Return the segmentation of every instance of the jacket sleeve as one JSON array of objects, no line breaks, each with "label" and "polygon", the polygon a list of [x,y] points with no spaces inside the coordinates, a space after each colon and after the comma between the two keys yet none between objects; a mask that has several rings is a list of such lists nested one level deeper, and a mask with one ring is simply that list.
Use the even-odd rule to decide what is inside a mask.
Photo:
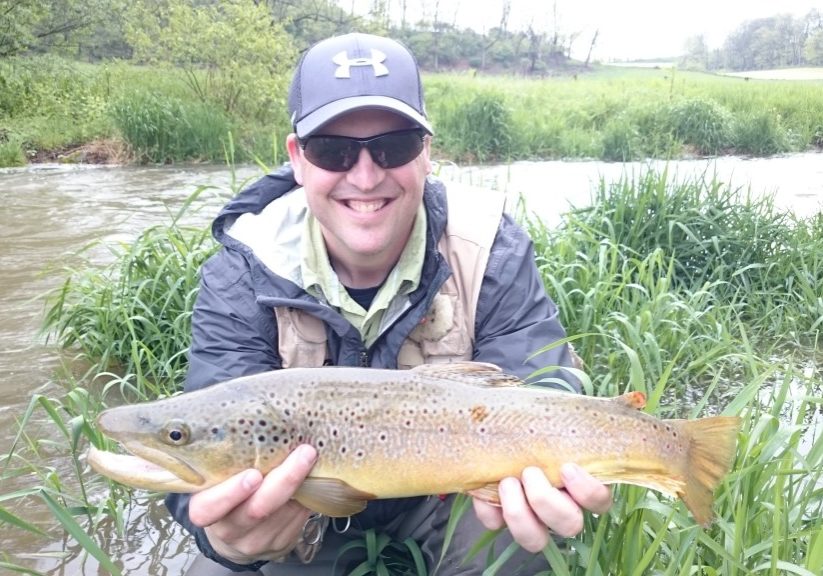
[{"label": "jacket sleeve", "polygon": [[562,369],[573,365],[568,346],[564,344],[553,347],[538,355],[531,357],[538,350],[567,336],[560,322],[557,306],[547,294],[536,265],[533,244],[526,233],[508,214],[504,214],[491,250],[477,305],[474,359],[497,364],[505,371],[525,379],[538,369],[557,366],[559,369],[528,380],[534,383],[541,382],[564,389],[564,382],[574,390],[580,392],[580,384],[574,374]]},{"label": "jacket sleeve", "polygon": [[[276,350],[277,333],[274,312],[258,305],[251,281],[251,273],[245,257],[238,252],[224,248],[207,261],[201,269],[201,281],[192,316],[192,336],[185,390],[189,391],[240,376],[256,373],[281,367]],[[195,526],[189,520],[188,509],[190,494],[169,494],[164,501],[174,519],[193,535],[200,550],[211,559],[234,571],[256,571],[263,563],[238,565],[218,556],[210,545],[203,529]]]}]

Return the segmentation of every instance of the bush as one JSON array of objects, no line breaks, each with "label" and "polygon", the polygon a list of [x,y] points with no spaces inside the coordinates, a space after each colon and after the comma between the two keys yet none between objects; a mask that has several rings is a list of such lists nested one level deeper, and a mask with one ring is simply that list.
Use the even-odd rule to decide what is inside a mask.
[{"label": "bush", "polygon": [[699,98],[694,98],[676,102],[669,107],[669,124],[673,137],[687,145],[694,147],[699,154],[715,154],[729,147],[733,132],[733,117],[731,113],[715,101]]},{"label": "bush", "polygon": [[735,125],[734,146],[737,152],[757,156],[766,156],[776,154],[790,150],[789,138],[778,117],[769,111],[759,111],[738,117]]},{"label": "bush", "polygon": [[628,161],[639,157],[641,149],[640,138],[636,127],[626,114],[621,114],[606,123],[603,129],[601,159],[609,161]]},{"label": "bush", "polygon": [[443,110],[438,125],[442,131],[445,147],[456,152],[460,157],[467,157],[479,162],[507,159],[511,156],[512,138],[512,116],[503,95],[494,91],[478,91],[474,97],[467,101],[452,93],[449,109]]},{"label": "bush", "polygon": [[139,161],[153,163],[165,163],[187,160],[221,160],[224,155],[224,143],[230,130],[230,123],[221,111],[210,105],[194,102],[187,102],[177,98],[156,94],[140,92],[120,98],[110,109],[116,127]]}]

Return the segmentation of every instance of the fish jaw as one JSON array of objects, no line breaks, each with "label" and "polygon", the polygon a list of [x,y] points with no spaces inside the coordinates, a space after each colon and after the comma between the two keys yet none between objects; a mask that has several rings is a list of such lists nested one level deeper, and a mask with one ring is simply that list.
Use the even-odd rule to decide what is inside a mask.
[{"label": "fish jaw", "polygon": [[190,493],[200,491],[211,485],[204,476],[182,461],[157,450],[142,446],[131,449],[136,454],[119,454],[100,450],[91,445],[87,454],[87,461],[95,471],[116,481],[134,488],[164,492]]}]

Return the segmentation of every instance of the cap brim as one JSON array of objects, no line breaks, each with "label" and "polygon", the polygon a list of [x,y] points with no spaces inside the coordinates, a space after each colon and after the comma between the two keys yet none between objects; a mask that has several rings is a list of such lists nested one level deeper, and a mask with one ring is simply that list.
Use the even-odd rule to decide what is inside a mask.
[{"label": "cap brim", "polygon": [[295,124],[295,132],[299,138],[304,138],[310,135],[323,125],[348,112],[364,109],[380,109],[398,113],[418,125],[429,133],[434,134],[431,126],[424,116],[406,104],[396,99],[383,96],[358,96],[341,99],[330,103],[316,110]]}]

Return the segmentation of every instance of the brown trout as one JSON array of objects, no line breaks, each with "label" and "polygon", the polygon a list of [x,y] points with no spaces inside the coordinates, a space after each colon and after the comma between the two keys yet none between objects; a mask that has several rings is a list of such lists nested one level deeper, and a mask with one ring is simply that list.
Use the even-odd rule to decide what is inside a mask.
[{"label": "brown trout", "polygon": [[278,465],[298,444],[309,443],[318,450],[318,461],[294,498],[311,510],[336,517],[359,513],[371,499],[465,492],[497,504],[497,482],[507,476],[519,476],[526,466],[539,466],[555,486],[562,486],[559,467],[573,461],[604,483],[625,483],[648,487],[683,500],[699,524],[710,523],[714,489],[729,470],[734,456],[739,418],[718,416],[694,420],[661,420],[640,411],[646,401],[641,392],[603,399],[529,386],[491,364],[464,362],[424,366],[408,370],[339,367],[283,369],[244,377],[171,398],[105,410],[98,418],[99,429],[123,445],[133,456],[89,449],[88,461],[96,471],[131,487],[167,492],[197,492],[250,467],[265,473]]}]

